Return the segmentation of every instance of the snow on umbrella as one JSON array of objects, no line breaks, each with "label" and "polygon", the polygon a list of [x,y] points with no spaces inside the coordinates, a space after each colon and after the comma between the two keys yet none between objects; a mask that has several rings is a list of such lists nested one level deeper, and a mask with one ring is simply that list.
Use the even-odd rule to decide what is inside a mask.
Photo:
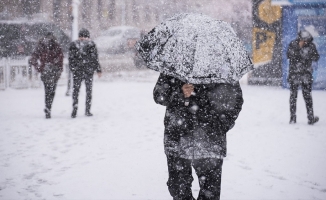
[{"label": "snow on umbrella", "polygon": [[238,81],[244,74],[253,69],[252,63],[241,41],[236,35],[231,26],[227,23],[223,21],[214,19],[201,14],[179,14],[158,25],[146,35],[136,44],[136,48],[142,57],[147,62],[147,67],[154,70],[174,77],[186,82],[196,84],[223,83],[232,83]]}]

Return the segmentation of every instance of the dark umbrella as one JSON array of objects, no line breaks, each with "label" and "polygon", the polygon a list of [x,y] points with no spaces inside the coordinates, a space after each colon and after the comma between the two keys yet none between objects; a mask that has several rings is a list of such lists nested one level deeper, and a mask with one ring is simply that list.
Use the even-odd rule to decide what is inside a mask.
[{"label": "dark umbrella", "polygon": [[179,14],[169,19],[157,26],[146,35],[136,44],[136,48],[142,57],[147,62],[147,67],[154,70],[174,77],[188,83],[197,84],[222,83],[233,83],[237,81],[246,73],[252,69],[252,63],[241,41],[236,35],[231,26],[227,23],[220,20],[216,20],[201,14]]}]

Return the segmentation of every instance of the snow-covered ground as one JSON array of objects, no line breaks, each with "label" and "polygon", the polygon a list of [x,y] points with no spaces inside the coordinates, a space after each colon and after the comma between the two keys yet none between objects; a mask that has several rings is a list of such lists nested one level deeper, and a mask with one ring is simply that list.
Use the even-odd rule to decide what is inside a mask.
[{"label": "snow-covered ground", "polygon": [[[0,92],[0,199],[77,199],[122,199],[126,200],[135,199],[171,199],[166,186],[168,176],[165,156],[163,150],[163,120],[165,108],[154,103],[152,99],[152,92],[158,73],[143,71],[132,74],[119,73],[115,76],[104,77],[94,83],[92,112],[94,117],[84,117],[85,101],[85,89],[84,84],[81,89],[78,116],[74,119],[70,119],[72,98],[65,96],[66,86],[58,86],[52,110],[52,119],[45,119],[43,111],[44,105],[44,92],[42,88],[21,90],[9,89]],[[297,124],[289,125],[289,91],[281,88],[242,85],[245,103],[235,126],[228,134],[228,153],[223,166],[221,199],[326,199],[326,91],[313,91],[315,114],[320,117],[320,122],[312,126],[307,125],[306,113],[301,91],[299,92]],[[192,186],[196,198],[198,192],[198,183],[196,178]]]}]

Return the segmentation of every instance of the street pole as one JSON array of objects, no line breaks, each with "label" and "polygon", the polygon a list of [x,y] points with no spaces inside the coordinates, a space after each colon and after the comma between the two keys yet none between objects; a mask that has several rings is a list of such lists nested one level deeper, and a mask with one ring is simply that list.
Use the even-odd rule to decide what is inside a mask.
[{"label": "street pole", "polygon": [[124,25],[126,24],[126,4],[125,0],[123,0],[122,3],[122,13],[121,18],[122,16],[121,20],[121,24]]},{"label": "street pole", "polygon": [[78,0],[73,0],[72,3],[72,41],[77,40],[78,38],[78,12],[80,1]]},{"label": "street pole", "polygon": [[[78,13],[80,1],[78,0],[72,0],[72,4],[71,6],[72,12],[71,16],[72,22],[71,29],[72,27],[71,36],[71,40],[74,41],[78,39]],[[67,89],[66,96],[70,96],[71,87],[72,83],[72,73],[68,66],[67,69],[68,75],[67,73],[68,78]]]}]

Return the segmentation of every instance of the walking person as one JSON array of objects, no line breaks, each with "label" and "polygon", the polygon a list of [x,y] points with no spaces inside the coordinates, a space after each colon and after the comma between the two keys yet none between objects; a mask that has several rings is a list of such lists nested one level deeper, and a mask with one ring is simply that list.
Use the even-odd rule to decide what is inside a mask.
[{"label": "walking person", "polygon": [[[61,48],[55,37],[52,32],[48,32],[38,43],[28,63],[35,67],[36,70],[41,73],[41,79],[44,84],[45,94],[45,108],[44,110],[46,119],[51,118],[51,110],[57,84],[58,81],[63,70],[63,53]],[[39,65],[38,60],[40,63]]]},{"label": "walking person", "polygon": [[71,115],[72,119],[76,117],[78,108],[78,97],[81,84],[84,79],[86,87],[86,105],[85,116],[92,116],[94,115],[90,112],[91,106],[92,95],[93,77],[95,70],[100,78],[101,76],[101,68],[99,63],[97,49],[95,44],[90,38],[90,32],[84,28],[79,31],[79,38],[75,41],[70,44],[69,51],[69,67],[73,75],[73,110]]},{"label": "walking person", "polygon": [[223,159],[226,155],[226,134],[233,126],[242,108],[243,100],[239,79],[246,73],[252,69],[252,63],[242,43],[229,24],[220,20],[216,20],[201,14],[179,14],[165,21],[153,29],[136,44],[137,49],[149,68],[161,72],[154,89],[153,94],[155,102],[166,107],[164,122],[164,150],[167,158],[168,172],[169,177],[167,183],[168,189],[174,200],[193,200],[191,185],[193,180],[192,171],[193,166],[198,177],[200,189],[197,200],[220,200],[221,179]]},{"label": "walking person", "polygon": [[[162,74],[160,74],[153,93],[155,102],[166,107],[164,122],[165,127],[164,134],[164,148],[167,159],[169,177],[167,183],[169,191],[174,200],[190,200],[194,199],[192,195],[191,186],[193,180],[192,173],[192,166],[194,168],[199,180],[200,190],[197,200],[204,200],[209,199],[216,200],[220,199],[222,169],[223,159],[226,155],[226,133],[233,127],[241,109],[243,103],[242,92],[239,83],[231,84],[188,84],[175,78]],[[230,106],[227,108],[222,108],[217,104],[222,102]]]},{"label": "walking person", "polygon": [[304,100],[306,105],[307,114],[308,120],[308,124],[312,125],[319,121],[319,117],[314,115],[313,106],[312,93],[313,75],[312,61],[318,61],[320,56],[317,51],[315,44],[312,42],[313,38],[308,31],[299,31],[297,38],[290,43],[287,52],[287,56],[290,61],[289,70],[288,81],[290,85],[290,124],[296,123],[296,106],[298,90],[299,86],[301,86]]}]

